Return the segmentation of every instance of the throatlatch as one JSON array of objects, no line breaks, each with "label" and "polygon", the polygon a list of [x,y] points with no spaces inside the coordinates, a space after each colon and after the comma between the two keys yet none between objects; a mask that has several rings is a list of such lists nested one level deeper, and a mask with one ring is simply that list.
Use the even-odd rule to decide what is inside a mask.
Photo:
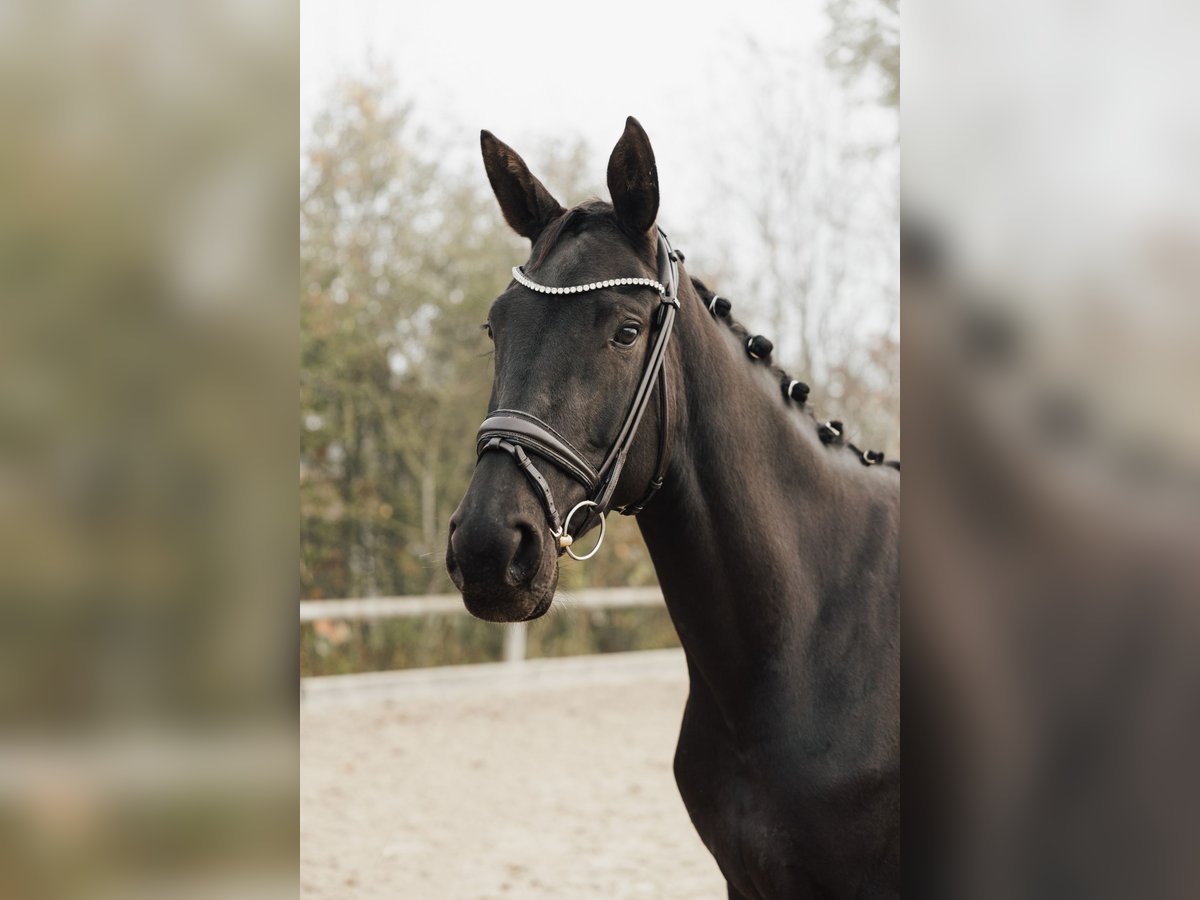
[{"label": "throatlatch", "polygon": [[[550,425],[528,412],[509,409],[494,409],[481,425],[477,435],[477,457],[490,450],[503,450],[512,456],[542,499],[552,534],[558,543],[559,550],[580,561],[591,558],[599,550],[605,535],[605,515],[656,382],[660,391],[660,435],[656,473],[639,502],[618,511],[630,515],[639,514],[663,482],[666,464],[667,393],[662,369],[676,314],[680,308],[678,297],[679,275],[678,262],[681,255],[672,248],[665,234],[658,229],[658,281],[642,277],[617,278],[580,285],[552,287],[533,282],[519,266],[512,269],[515,280],[527,288],[546,294],[568,294],[621,286],[642,286],[654,288],[662,297],[655,318],[657,332],[632,403],[613,444],[598,469],[584,455]],[[530,458],[530,453],[549,461],[584,486],[588,498],[576,504],[561,520],[549,485]],[[600,538],[587,554],[577,555],[572,548],[574,538],[570,531],[572,519],[580,509],[590,510],[584,517],[585,524],[592,511],[600,517]]]}]

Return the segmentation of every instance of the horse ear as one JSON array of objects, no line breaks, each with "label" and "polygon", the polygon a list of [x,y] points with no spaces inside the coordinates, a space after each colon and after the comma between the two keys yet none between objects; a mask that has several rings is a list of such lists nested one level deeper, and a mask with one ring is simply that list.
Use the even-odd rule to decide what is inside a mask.
[{"label": "horse ear", "polygon": [[523,159],[513,150],[484,129],[481,133],[481,147],[486,172],[505,219],[518,234],[534,241],[549,222],[566,212],[536,177],[532,175]]},{"label": "horse ear", "polygon": [[656,164],[648,136],[638,121],[630,115],[627,119],[624,132],[613,151],[608,164],[607,182],[618,221],[624,231],[634,238],[645,237],[654,225],[659,205],[659,193]]}]

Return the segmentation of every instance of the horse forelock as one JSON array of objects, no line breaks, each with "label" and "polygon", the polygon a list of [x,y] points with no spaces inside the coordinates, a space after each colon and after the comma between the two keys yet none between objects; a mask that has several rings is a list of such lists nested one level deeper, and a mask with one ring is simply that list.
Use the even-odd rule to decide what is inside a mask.
[{"label": "horse forelock", "polygon": [[570,234],[581,232],[590,224],[604,219],[610,220],[615,229],[616,225],[615,214],[611,205],[598,199],[593,198],[574,206],[548,225],[539,237],[535,248],[536,253],[531,263],[532,268],[537,268],[543,263],[562,238]]}]

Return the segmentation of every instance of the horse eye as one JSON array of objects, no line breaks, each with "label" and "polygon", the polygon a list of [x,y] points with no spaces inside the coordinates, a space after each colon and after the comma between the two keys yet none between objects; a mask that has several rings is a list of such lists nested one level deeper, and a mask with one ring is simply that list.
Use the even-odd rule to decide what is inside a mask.
[{"label": "horse eye", "polygon": [[639,334],[639,327],[635,325],[624,325],[617,333],[614,339],[617,343],[625,346],[632,345],[636,340]]},{"label": "horse eye", "polygon": [[493,330],[490,323],[484,323],[481,327],[486,333],[489,340],[494,340]]}]

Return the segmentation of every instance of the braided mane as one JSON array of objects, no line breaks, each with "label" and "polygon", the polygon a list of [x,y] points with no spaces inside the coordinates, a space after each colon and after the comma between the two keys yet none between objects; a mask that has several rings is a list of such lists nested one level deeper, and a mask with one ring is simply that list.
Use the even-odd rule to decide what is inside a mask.
[{"label": "braided mane", "polygon": [[[883,453],[875,451],[863,451],[845,439],[845,428],[841,422],[819,422],[807,402],[808,386],[793,379],[791,375],[773,362],[765,362],[780,387],[781,398],[789,405],[799,407],[817,429],[820,440],[826,445],[844,447],[851,450],[866,465],[884,464],[899,471],[901,463],[897,460],[884,462]],[[689,276],[694,289],[718,321],[723,321],[738,339],[738,344],[744,348],[750,347],[752,341],[765,341],[765,353],[756,358],[765,360],[771,349],[771,344],[760,336],[753,335],[745,326],[732,317],[728,301],[714,310],[714,300],[719,296],[698,278]],[[789,393],[788,386],[794,383],[802,386],[799,399]]]}]

